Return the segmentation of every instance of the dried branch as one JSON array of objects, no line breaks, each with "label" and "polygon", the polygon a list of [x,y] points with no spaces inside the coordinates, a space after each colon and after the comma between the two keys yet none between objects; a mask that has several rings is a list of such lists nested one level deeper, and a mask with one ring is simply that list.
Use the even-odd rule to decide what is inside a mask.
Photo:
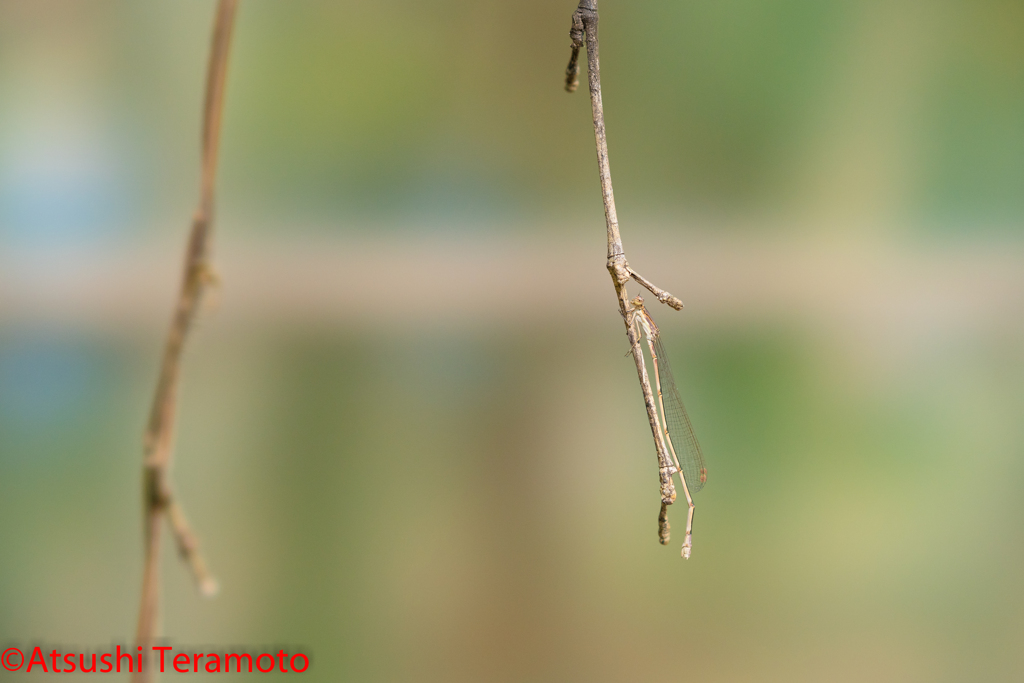
[{"label": "dried branch", "polygon": [[626,287],[631,277],[649,290],[662,302],[678,310],[683,307],[682,302],[666,291],[659,288],[630,268],[625,256],[618,224],[610,172],[600,79],[597,0],[581,0],[572,17],[572,27],[570,31],[572,54],[566,73],[566,89],[572,93],[578,81],[578,52],[585,45],[587,50],[588,78],[592,107],[600,180],[606,219],[608,248],[607,267],[611,275],[635,363],[654,440],[658,459],[662,507],[659,516],[659,538],[663,544],[668,542],[667,506],[675,501],[676,493],[672,478],[677,469],[667,453],[659,425],[655,401],[640,345],[640,339],[631,322],[632,309]]},{"label": "dried branch", "polygon": [[668,292],[661,289],[645,278],[627,266],[627,270],[634,280],[650,291],[662,303],[668,305],[676,310],[681,310],[685,307],[682,301]]},{"label": "dried branch", "polygon": [[198,541],[188,524],[171,486],[169,472],[172,459],[176,404],[182,349],[206,287],[216,280],[208,261],[209,239],[212,221],[218,146],[230,41],[238,0],[219,0],[208,67],[202,137],[202,166],[200,199],[192,221],[191,233],[186,251],[182,284],[167,339],[157,386],[144,440],[143,489],[144,508],[145,558],[142,596],[135,644],[146,653],[143,667],[132,676],[133,683],[147,683],[154,678],[148,656],[156,632],[159,607],[159,571],[161,522],[166,513],[181,556],[187,563],[202,594],[209,596],[216,592],[217,586],[199,552]]}]

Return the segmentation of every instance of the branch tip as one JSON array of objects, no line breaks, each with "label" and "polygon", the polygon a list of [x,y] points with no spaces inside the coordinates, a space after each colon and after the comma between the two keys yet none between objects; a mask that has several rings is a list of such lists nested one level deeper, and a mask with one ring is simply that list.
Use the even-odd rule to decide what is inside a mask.
[{"label": "branch tip", "polygon": [[168,517],[178,548],[179,555],[189,567],[200,593],[206,597],[213,597],[218,591],[218,584],[207,568],[205,560],[200,552],[198,539],[192,530],[179,503],[172,498],[167,507]]},{"label": "branch tip", "polygon": [[676,310],[681,310],[685,307],[681,300],[665,290],[661,289],[645,278],[627,266],[627,269],[631,277],[644,287],[650,291],[660,302],[669,306]]},{"label": "branch tip", "polygon": [[218,582],[213,577],[209,577],[200,584],[200,591],[203,597],[210,598],[214,597],[219,593],[220,587]]},{"label": "branch tip", "polygon": [[659,540],[662,545],[667,545],[670,541],[670,525],[668,521],[667,511],[668,507],[665,503],[662,503],[658,519],[659,525]]},{"label": "branch tip", "polygon": [[571,46],[571,57],[566,71],[565,90],[570,93],[575,92],[579,84],[579,66],[578,59],[580,50],[584,45],[584,27],[581,9],[577,9],[572,16],[572,26],[570,30]]},{"label": "branch tip", "polygon": [[578,61],[579,51],[578,47],[573,46],[570,60],[566,70],[565,79],[565,90],[570,93],[575,92],[579,84],[579,66]]}]

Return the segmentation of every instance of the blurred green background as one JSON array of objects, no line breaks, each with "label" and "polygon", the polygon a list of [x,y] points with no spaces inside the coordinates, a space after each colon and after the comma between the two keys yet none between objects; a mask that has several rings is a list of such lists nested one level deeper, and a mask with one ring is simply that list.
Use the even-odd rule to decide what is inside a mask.
[{"label": "blurred green background", "polygon": [[[221,154],[216,255],[224,280],[186,349],[175,480],[223,592],[213,601],[199,599],[169,544],[164,560],[164,632],[177,646],[290,644],[314,655],[308,678],[327,681],[1011,681],[1023,676],[1024,595],[1019,568],[1024,557],[1024,346],[1024,5],[1017,1],[605,0],[601,3],[604,100],[623,237],[631,265],[688,303],[682,314],[654,307],[709,465],[708,485],[697,498],[693,559],[679,559],[685,508],[675,506],[671,546],[657,544],[658,487],[654,451],[604,260],[605,239],[587,94],[562,91],[572,2],[242,0],[233,43]],[[132,640],[141,583],[140,469],[142,432],[198,182],[199,117],[213,0],[106,1],[0,0],[0,644],[50,643],[85,648]]]}]

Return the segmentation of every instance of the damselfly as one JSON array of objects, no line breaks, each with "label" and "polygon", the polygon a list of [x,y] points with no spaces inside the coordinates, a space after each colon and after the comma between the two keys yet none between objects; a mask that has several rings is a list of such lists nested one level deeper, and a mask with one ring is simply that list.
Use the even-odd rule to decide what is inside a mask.
[{"label": "damselfly", "polygon": [[[682,549],[683,557],[689,559],[692,548],[692,525],[694,510],[692,495],[701,490],[706,481],[707,472],[703,456],[671,370],[667,354],[662,343],[659,329],[645,307],[641,295],[632,300],[629,321],[638,344],[642,333],[646,341],[652,359],[660,414],[655,416],[660,420],[659,427],[663,435],[676,470],[679,474],[689,507],[686,532]],[[663,543],[667,541],[667,523],[664,507],[660,519]]]}]

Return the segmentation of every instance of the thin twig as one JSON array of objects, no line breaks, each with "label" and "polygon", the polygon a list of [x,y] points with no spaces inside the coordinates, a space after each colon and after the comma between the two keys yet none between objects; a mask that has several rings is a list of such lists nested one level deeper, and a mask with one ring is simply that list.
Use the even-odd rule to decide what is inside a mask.
[{"label": "thin twig", "polygon": [[188,331],[195,317],[205,289],[215,278],[208,262],[209,238],[212,221],[218,145],[230,41],[238,0],[220,0],[217,10],[208,67],[202,135],[202,166],[200,199],[192,221],[191,233],[186,251],[182,285],[166,342],[156,391],[144,439],[143,496],[144,500],[145,558],[142,596],[135,644],[145,653],[143,667],[133,674],[133,683],[149,683],[155,675],[149,663],[149,656],[156,631],[159,609],[159,581],[160,535],[163,517],[167,516],[181,556],[186,561],[201,592],[208,596],[216,593],[217,585],[199,552],[198,543],[174,494],[169,475],[172,458],[177,393],[182,350]]},{"label": "thin twig", "polygon": [[597,0],[581,0],[573,15],[570,33],[573,53],[567,70],[566,90],[573,91],[578,71],[577,60],[578,52],[585,44],[588,58],[588,79],[591,98],[600,180],[606,219],[608,248],[607,267],[611,275],[636,367],[655,444],[659,467],[662,508],[659,517],[659,539],[664,543],[668,543],[668,527],[666,507],[674,502],[676,495],[672,475],[677,471],[666,450],[659,427],[656,404],[640,346],[640,340],[631,322],[632,309],[626,287],[631,278],[650,290],[660,301],[679,310],[683,305],[679,299],[659,288],[630,268],[625,256],[618,224],[610,172],[600,79]]},{"label": "thin twig", "polygon": [[627,266],[627,270],[634,280],[650,291],[660,302],[669,306],[677,310],[681,310],[685,307],[682,301],[668,292],[661,289],[645,278]]}]

